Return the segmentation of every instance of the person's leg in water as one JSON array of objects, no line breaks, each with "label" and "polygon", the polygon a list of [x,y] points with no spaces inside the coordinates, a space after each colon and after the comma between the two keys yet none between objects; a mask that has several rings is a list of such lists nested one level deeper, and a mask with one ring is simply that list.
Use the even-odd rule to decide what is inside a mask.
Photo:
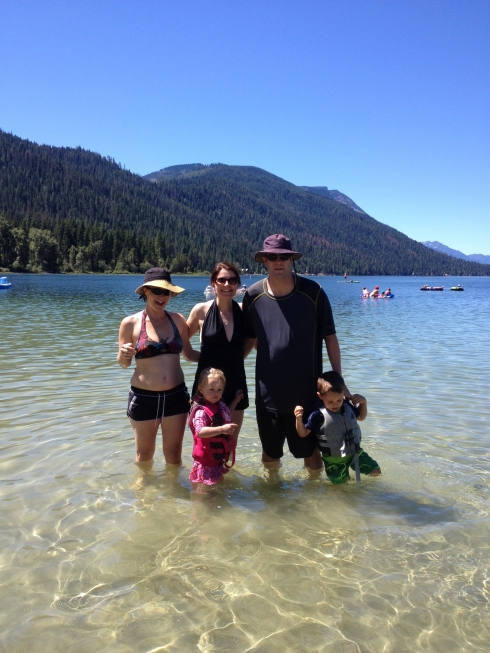
[{"label": "person's leg in water", "polygon": [[257,407],[256,411],[258,431],[262,446],[262,462],[267,469],[273,472],[278,470],[281,465],[281,459],[283,455],[283,446],[286,438],[285,434],[282,434],[277,424],[277,415],[270,411]]},{"label": "person's leg in water", "polygon": [[156,445],[156,437],[160,425],[159,421],[153,420],[137,421],[130,418],[135,440],[136,456],[135,462],[143,469],[151,469]]},{"label": "person's leg in water", "polygon": [[167,465],[176,465],[180,466],[182,463],[182,445],[187,417],[187,413],[164,417],[162,424],[162,434],[163,452]]}]

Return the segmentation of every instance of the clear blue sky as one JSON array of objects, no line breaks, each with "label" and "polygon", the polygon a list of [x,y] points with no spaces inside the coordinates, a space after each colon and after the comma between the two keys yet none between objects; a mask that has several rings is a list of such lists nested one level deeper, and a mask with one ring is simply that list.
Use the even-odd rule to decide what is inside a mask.
[{"label": "clear blue sky", "polygon": [[60,146],[79,146],[113,157],[135,173],[144,174],[175,164],[218,162],[261,167],[298,185],[322,185],[345,192],[370,215],[418,240],[438,240],[465,253],[490,253],[490,0],[127,0],[20,0],[16,2],[0,2],[0,128],[36,142]]}]

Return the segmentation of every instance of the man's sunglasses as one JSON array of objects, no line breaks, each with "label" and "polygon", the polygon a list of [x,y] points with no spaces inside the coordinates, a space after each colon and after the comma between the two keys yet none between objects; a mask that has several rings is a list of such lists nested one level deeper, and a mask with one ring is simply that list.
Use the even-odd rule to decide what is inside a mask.
[{"label": "man's sunglasses", "polygon": [[171,293],[171,291],[167,289],[147,286],[145,287],[152,292],[152,294],[159,296],[161,295],[165,296],[169,296]]},{"label": "man's sunglasses", "polygon": [[220,277],[215,279],[216,283],[220,285],[226,285],[227,283],[230,285],[237,285],[238,283],[238,278],[233,276],[234,277]]},{"label": "man's sunglasses", "polygon": [[291,259],[291,254],[267,254],[265,255],[266,259],[270,262],[274,262],[278,259],[282,261],[286,261]]}]

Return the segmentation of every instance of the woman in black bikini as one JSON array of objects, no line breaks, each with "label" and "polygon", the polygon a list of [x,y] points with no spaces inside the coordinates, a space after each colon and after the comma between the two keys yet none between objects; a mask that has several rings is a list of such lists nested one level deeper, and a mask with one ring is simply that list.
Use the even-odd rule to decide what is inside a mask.
[{"label": "woman in black bikini", "polygon": [[190,338],[200,330],[201,352],[192,393],[193,397],[197,391],[197,382],[203,369],[210,367],[222,370],[226,378],[226,384],[222,399],[223,403],[231,403],[238,390],[243,390],[244,396],[232,414],[232,422],[238,425],[234,435],[236,440],[243,421],[244,409],[249,406],[244,361],[245,326],[240,305],[233,300],[240,282],[240,276],[236,266],[226,262],[220,262],[215,267],[211,275],[210,282],[215,292],[215,300],[197,304],[192,310],[187,321]]},{"label": "woman in black bikini", "polygon": [[189,340],[187,325],[183,316],[177,313],[170,313],[165,310],[171,298],[183,292],[183,288],[173,285],[168,271],[161,268],[152,268],[145,273],[144,283],[134,291],[147,303],[144,310],[127,317],[122,321],[119,332],[119,350],[117,361],[125,369],[135,357],[136,366],[132,376],[128,404],[128,414],[134,431],[136,450],[136,463],[151,463],[155,450],[157,433],[161,425],[163,444],[163,451],[166,462],[172,464],[181,464],[182,443],[189,405],[189,398],[180,361],[180,353],[188,360],[198,362],[199,352],[192,350]]}]

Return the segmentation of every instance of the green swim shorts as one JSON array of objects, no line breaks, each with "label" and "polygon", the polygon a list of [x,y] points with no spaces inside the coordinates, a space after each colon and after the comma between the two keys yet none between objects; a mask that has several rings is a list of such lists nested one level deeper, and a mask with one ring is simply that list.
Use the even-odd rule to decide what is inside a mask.
[{"label": "green swim shorts", "polygon": [[[332,483],[337,484],[341,484],[345,482],[350,478],[349,473],[349,467],[354,470],[354,454],[343,458],[335,458],[322,456],[327,476]],[[360,472],[365,475],[369,475],[373,471],[380,468],[378,463],[368,455],[362,448],[359,453],[359,464]]]}]

